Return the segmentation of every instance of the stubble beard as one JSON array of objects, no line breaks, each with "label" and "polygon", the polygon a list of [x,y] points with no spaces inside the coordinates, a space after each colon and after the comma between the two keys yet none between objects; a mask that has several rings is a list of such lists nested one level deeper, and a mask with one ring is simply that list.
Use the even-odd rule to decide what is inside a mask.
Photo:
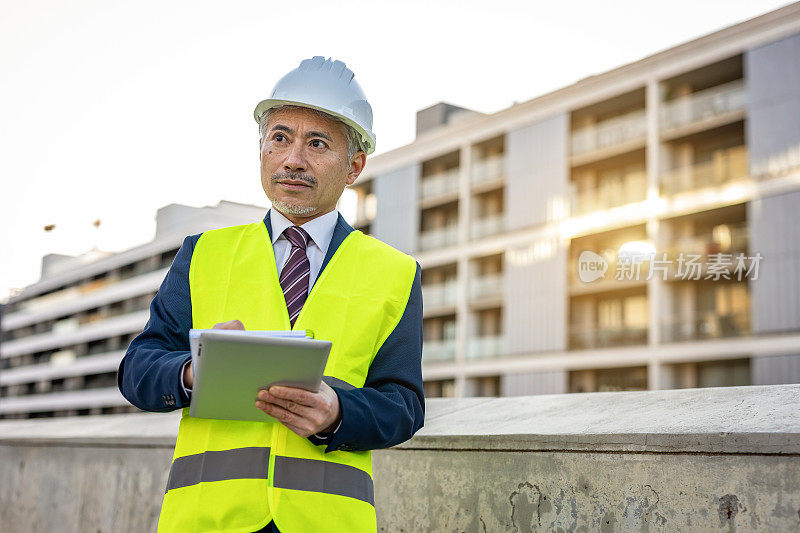
[{"label": "stubble beard", "polygon": [[[288,203],[280,200],[274,200],[270,199],[272,205],[282,214],[300,217],[304,217],[312,214],[318,209],[314,206],[306,206]],[[307,182],[312,186],[317,186],[317,180],[313,177],[300,172],[277,172],[271,178],[272,183],[276,183],[281,179],[293,179]]]},{"label": "stubble beard", "polygon": [[312,206],[303,206],[294,204],[290,204],[279,200],[271,200],[271,205],[284,215],[290,215],[299,217],[303,217],[312,214],[316,211],[316,207]]}]

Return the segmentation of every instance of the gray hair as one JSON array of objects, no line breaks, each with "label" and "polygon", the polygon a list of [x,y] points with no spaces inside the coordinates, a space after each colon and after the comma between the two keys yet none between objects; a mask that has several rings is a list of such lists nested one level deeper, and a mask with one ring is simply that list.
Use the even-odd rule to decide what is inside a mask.
[{"label": "gray hair", "polygon": [[347,155],[348,163],[358,151],[362,151],[367,152],[361,140],[361,136],[353,127],[334,116],[323,111],[312,108],[307,108],[299,106],[287,105],[283,105],[267,109],[259,118],[259,130],[260,138],[262,142],[266,132],[266,126],[270,118],[275,111],[286,109],[306,109],[320,117],[334,121],[343,126],[345,135],[347,142]]}]

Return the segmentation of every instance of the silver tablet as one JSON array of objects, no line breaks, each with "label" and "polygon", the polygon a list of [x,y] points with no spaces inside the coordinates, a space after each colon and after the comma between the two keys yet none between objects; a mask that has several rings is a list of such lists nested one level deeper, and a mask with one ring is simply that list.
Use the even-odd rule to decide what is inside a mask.
[{"label": "silver tablet", "polygon": [[193,366],[194,376],[192,395],[189,414],[194,417],[246,421],[264,421],[275,420],[254,406],[258,390],[274,385],[283,385],[302,388],[311,391],[318,391],[331,346],[331,342],[306,338],[286,338],[233,336],[222,330],[220,332],[206,331],[200,333],[197,352]]}]

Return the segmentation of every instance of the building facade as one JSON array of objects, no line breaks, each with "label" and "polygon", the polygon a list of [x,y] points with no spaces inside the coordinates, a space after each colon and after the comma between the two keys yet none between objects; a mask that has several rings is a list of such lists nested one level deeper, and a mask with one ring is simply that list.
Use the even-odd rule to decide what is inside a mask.
[{"label": "building facade", "polygon": [[[800,380],[800,6],[794,4],[487,116],[443,103],[418,112],[417,137],[413,143],[372,158],[351,193],[357,200],[355,226],[415,256],[423,267],[424,323],[423,372],[427,396],[480,396],[788,383]],[[595,271],[606,275],[587,281]]]},{"label": "building facade", "polygon": [[129,343],[143,328],[149,316],[149,306],[185,236],[216,228],[253,222],[263,218],[266,208],[222,201],[217,206],[198,208],[175,204],[159,209],[156,218],[156,236],[151,242],[116,254],[94,252],[76,257],[49,255],[42,260],[42,280],[26,288],[2,307],[0,354],[0,419],[115,413],[138,411],[121,396],[116,383],[117,368]]},{"label": "building facade", "polygon": [[[370,159],[364,175],[350,189],[354,226],[416,256],[423,269],[424,323],[423,372],[426,396],[484,396],[790,383],[800,382],[800,4],[794,4],[490,115],[440,103],[418,113],[416,141]],[[118,392],[115,372],[128,344],[147,322],[149,305],[185,235],[260,219],[265,209],[222,201],[217,207],[168,206],[158,211],[156,238],[150,243],[110,256],[44,257],[42,279],[4,304],[0,324],[0,419],[135,411]]]}]

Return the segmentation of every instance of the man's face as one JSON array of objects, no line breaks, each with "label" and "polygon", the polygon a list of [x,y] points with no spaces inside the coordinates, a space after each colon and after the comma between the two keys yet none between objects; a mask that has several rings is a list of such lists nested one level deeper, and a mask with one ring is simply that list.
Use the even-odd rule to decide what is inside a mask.
[{"label": "man's face", "polygon": [[304,108],[277,109],[269,119],[260,147],[262,187],[275,208],[296,224],[304,222],[333,210],[345,186],[353,183],[363,168],[366,156],[361,151],[348,161],[346,135],[342,124]]}]

